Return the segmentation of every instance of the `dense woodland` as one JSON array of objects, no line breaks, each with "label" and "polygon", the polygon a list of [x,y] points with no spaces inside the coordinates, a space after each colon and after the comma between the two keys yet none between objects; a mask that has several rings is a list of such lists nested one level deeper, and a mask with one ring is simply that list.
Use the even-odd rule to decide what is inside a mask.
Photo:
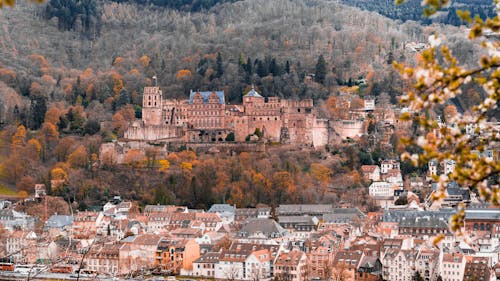
[{"label": "dense woodland", "polygon": [[[118,2],[85,0],[51,0],[41,6],[20,1],[14,7],[0,10],[0,121],[2,125],[0,144],[0,180],[2,193],[31,193],[36,182],[47,183],[52,195],[63,195],[83,209],[104,201],[116,194],[145,203],[175,203],[204,208],[214,202],[231,202],[241,206],[254,206],[258,203],[275,204],[286,202],[325,202],[337,198],[361,202],[365,191],[358,171],[361,164],[369,164],[397,155],[397,134],[388,147],[368,143],[368,137],[359,143],[350,143],[330,147],[328,152],[315,153],[298,151],[288,152],[276,148],[263,155],[242,153],[224,156],[200,155],[185,151],[171,154],[169,159],[135,159],[133,154],[127,166],[102,165],[97,161],[100,143],[119,138],[130,122],[141,117],[141,95],[143,87],[152,84],[151,77],[157,76],[166,98],[184,98],[191,89],[224,90],[228,102],[237,103],[253,83],[264,96],[278,96],[286,98],[313,98],[324,117],[338,119],[340,109],[334,105],[340,86],[351,86],[365,80],[352,95],[355,101],[366,95],[375,95],[384,106],[390,106],[406,87],[391,65],[393,60],[413,64],[420,56],[405,49],[405,41],[426,42],[428,36],[438,29],[446,34],[452,49],[463,63],[475,62],[480,54],[476,46],[463,43],[464,34],[452,26],[424,26],[412,21],[401,24],[376,14],[328,1],[254,0],[220,3],[212,7],[195,8],[193,4],[171,7],[135,1]],[[466,111],[472,100],[482,96],[472,89],[456,99],[456,109]],[[51,188],[50,179],[60,180],[63,184]],[[333,192],[350,188],[358,192]],[[370,132],[378,133],[374,123]],[[417,171],[408,166],[408,173]]]},{"label": "dense woodland", "polygon": [[487,0],[459,0],[451,1],[451,6],[440,10],[431,17],[424,16],[422,12],[422,1],[418,0],[409,0],[400,5],[394,5],[394,1],[390,0],[342,0],[341,2],[347,5],[353,6],[370,11],[373,11],[392,19],[397,20],[406,21],[410,20],[419,22],[423,24],[440,23],[458,26],[465,24],[457,15],[457,10],[465,10],[469,11],[473,17],[478,16],[484,19],[495,16],[496,13],[493,1]]}]

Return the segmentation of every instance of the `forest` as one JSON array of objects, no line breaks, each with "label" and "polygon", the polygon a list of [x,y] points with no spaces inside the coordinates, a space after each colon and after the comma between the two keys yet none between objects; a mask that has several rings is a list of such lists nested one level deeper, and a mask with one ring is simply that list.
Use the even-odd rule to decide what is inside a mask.
[{"label": "forest", "polygon": [[493,1],[485,0],[460,0],[452,1],[450,7],[440,9],[438,12],[431,17],[424,16],[422,12],[422,1],[418,0],[410,0],[396,6],[392,0],[341,0],[343,4],[348,5],[375,12],[395,20],[400,20],[404,22],[409,21],[416,21],[427,25],[433,23],[440,23],[458,26],[466,24],[458,17],[457,12],[459,10],[466,10],[470,12],[473,17],[478,16],[482,19],[490,18],[495,16],[496,12]]},{"label": "forest", "polygon": [[[366,192],[359,170],[361,164],[369,164],[397,155],[397,135],[388,147],[368,143],[368,137],[359,143],[348,143],[330,147],[328,153],[272,150],[263,155],[238,154],[225,156],[199,155],[186,151],[173,152],[168,159],[141,159],[124,166],[101,165],[98,161],[100,143],[119,140],[129,123],[141,116],[141,94],[144,86],[152,85],[152,77],[156,75],[166,98],[185,98],[189,90],[224,90],[228,103],[238,103],[252,83],[265,96],[314,99],[322,116],[336,120],[342,117],[334,102],[342,86],[351,86],[360,80],[367,81],[352,94],[354,101],[371,94],[387,106],[397,103],[397,98],[407,87],[391,65],[394,60],[411,64],[420,59],[418,54],[405,49],[405,42],[426,42],[429,35],[438,30],[445,33],[452,49],[463,63],[473,63],[481,55],[476,45],[462,42],[466,35],[453,26],[423,26],[413,21],[401,24],[379,15],[330,1],[274,1],[254,0],[220,3],[197,12],[195,8],[164,7],[131,2],[51,0],[41,5],[18,1],[14,8],[1,9],[0,50],[0,192],[25,195],[32,192],[35,183],[46,183],[52,195],[65,195],[82,209],[101,203],[116,194],[139,201],[143,204],[156,202],[186,204],[192,207],[206,207],[215,202],[231,202],[240,206],[254,206],[259,203],[276,204],[287,202],[322,202],[331,198],[361,200]],[[474,99],[481,99],[481,95],[471,89],[455,99],[458,110],[466,111]],[[331,192],[350,188],[357,192]],[[62,183],[52,188],[51,180]],[[378,133],[374,123],[371,132]]]}]

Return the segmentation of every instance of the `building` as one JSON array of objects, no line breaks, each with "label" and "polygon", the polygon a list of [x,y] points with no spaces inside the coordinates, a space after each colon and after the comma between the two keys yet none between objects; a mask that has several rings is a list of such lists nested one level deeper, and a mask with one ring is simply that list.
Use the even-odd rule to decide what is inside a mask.
[{"label": "building", "polygon": [[500,238],[500,209],[496,208],[490,208],[486,209],[465,209],[465,228],[468,233],[472,233],[476,236],[488,235],[492,238]]},{"label": "building", "polygon": [[286,253],[281,253],[276,260],[274,269],[274,273],[275,277],[279,280],[302,281],[306,280],[307,255],[303,252],[294,250]]},{"label": "building", "polygon": [[380,169],[378,165],[362,165],[361,168],[361,170],[365,179],[368,180],[376,181],[380,181]]},{"label": "building", "polygon": [[161,271],[172,274],[181,274],[181,272],[193,272],[193,262],[197,260],[200,256],[200,245],[193,239],[172,239],[162,238],[158,243],[155,253],[156,257],[155,260],[155,264]]},{"label": "building", "polygon": [[328,120],[318,118],[311,99],[301,100],[281,100],[277,97],[263,97],[253,88],[243,96],[243,105],[232,105],[226,104],[224,92],[220,91],[205,92],[191,91],[189,99],[185,100],[164,100],[162,90],[158,87],[145,87],[143,96],[142,119],[133,123],[124,134],[124,138],[130,140],[162,141],[171,142],[216,143],[230,141],[243,142],[249,140],[251,135],[256,134],[259,139],[266,141],[320,147],[328,144]]},{"label": "building", "polygon": [[465,270],[466,260],[465,256],[460,253],[443,253],[441,258],[440,269],[440,275],[443,281],[462,281],[464,274]]}]

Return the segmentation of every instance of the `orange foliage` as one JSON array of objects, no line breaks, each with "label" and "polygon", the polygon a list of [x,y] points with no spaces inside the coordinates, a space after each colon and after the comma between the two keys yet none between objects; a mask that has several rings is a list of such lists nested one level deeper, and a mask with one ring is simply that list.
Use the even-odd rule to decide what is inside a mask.
[{"label": "orange foliage", "polygon": [[85,167],[88,163],[88,153],[86,148],[82,145],[79,145],[68,157],[68,161],[71,166],[71,167],[76,168]]},{"label": "orange foliage", "polygon": [[124,60],[124,58],[122,57],[116,57],[113,63],[114,66],[119,66]]},{"label": "orange foliage", "polygon": [[185,77],[191,76],[191,71],[187,69],[181,69],[183,70],[179,70],[176,75],[176,79],[179,80]]},{"label": "orange foliage", "polygon": [[151,60],[150,59],[147,55],[143,55],[140,59],[140,61],[144,67],[145,67],[149,66]]},{"label": "orange foliage", "polygon": [[34,138],[33,138],[29,140],[26,146],[26,150],[27,156],[34,160],[38,160],[40,156],[42,146],[38,140]]},{"label": "orange foliage", "polygon": [[125,154],[124,159],[124,163],[136,168],[143,167],[146,161],[146,157],[144,153],[140,150],[136,149],[131,149]]},{"label": "orange foliage", "polygon": [[50,123],[54,125],[58,124],[60,116],[63,114],[61,110],[58,108],[54,106],[50,106],[45,115],[45,122]]},{"label": "orange foliage", "polygon": [[12,137],[11,142],[11,144],[15,147],[24,146],[26,137],[26,129],[23,125],[19,125],[21,126],[18,126],[16,131]]}]

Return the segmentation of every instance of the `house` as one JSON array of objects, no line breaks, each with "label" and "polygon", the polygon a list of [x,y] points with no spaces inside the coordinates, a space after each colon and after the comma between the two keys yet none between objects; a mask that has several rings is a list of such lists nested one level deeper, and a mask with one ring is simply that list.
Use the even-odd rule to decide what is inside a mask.
[{"label": "house", "polygon": [[319,222],[318,218],[314,217],[306,216],[279,216],[279,225],[291,233],[293,237],[298,238],[307,238],[311,232],[315,230],[317,225]]},{"label": "house", "polygon": [[466,257],[460,253],[443,253],[441,256],[441,260],[440,264],[439,273],[443,281],[450,281],[461,280],[465,273]]},{"label": "house", "polygon": [[74,238],[82,239],[86,238],[87,239],[92,237],[96,235],[98,226],[100,225],[102,221],[104,216],[103,216],[102,212],[85,211],[83,212],[78,212],[74,215],[72,227],[72,234]]},{"label": "house", "polygon": [[360,261],[363,255],[362,251],[343,250],[336,253],[334,257],[332,273],[334,280],[355,280],[356,276],[356,272]]},{"label": "house", "polygon": [[426,216],[420,217],[406,218],[400,221],[399,224],[398,231],[400,235],[407,235],[418,238],[425,239],[429,239],[433,236],[440,234],[447,235],[451,235],[448,224],[448,221],[441,218],[432,217]]},{"label": "house", "polygon": [[218,252],[208,252],[203,255],[194,261],[193,262],[193,268],[192,275],[198,277],[210,278],[214,278],[215,276],[215,272],[216,266],[219,262],[220,256],[221,258],[222,253]]},{"label": "house", "polygon": [[325,281],[329,277],[331,273],[331,269],[334,255],[336,251],[340,246],[339,239],[331,234],[321,234],[315,233],[310,235],[310,238],[305,242],[306,246],[306,254],[308,258],[309,272],[309,277],[314,278],[319,278]]},{"label": "house", "polygon": [[35,222],[35,218],[29,215],[9,209],[0,209],[0,224],[2,224],[4,228],[11,231],[18,230],[23,230],[25,231],[34,230]]},{"label": "house", "polygon": [[37,236],[34,231],[28,231],[16,230],[9,234],[8,235],[5,241],[5,252],[6,256],[10,257],[14,262],[21,263],[25,263],[30,262],[26,258],[28,257],[27,253],[30,249],[35,248]]},{"label": "house", "polygon": [[393,198],[394,196],[394,185],[393,183],[383,182],[373,182],[369,187],[369,195],[373,197],[382,198]]},{"label": "house", "polygon": [[277,258],[274,267],[274,276],[279,280],[302,281],[306,280],[307,257],[305,253],[301,251],[293,250],[293,251],[281,253]]},{"label": "house", "polygon": [[443,160],[443,162],[441,164],[443,168],[443,174],[446,175],[451,174],[453,173],[455,169],[456,163],[454,160],[446,159],[447,160]]},{"label": "house", "polygon": [[481,280],[490,280],[492,273],[489,264],[490,263],[489,258],[483,257],[466,256],[466,261],[464,273],[463,278],[464,281]]},{"label": "house", "polygon": [[412,280],[412,278],[415,273],[415,262],[417,254],[417,251],[413,249],[405,250],[407,249],[389,248],[382,255],[381,262],[383,266],[382,275],[385,280]]},{"label": "house", "polygon": [[465,210],[465,230],[473,236],[489,235],[489,237],[494,238],[500,238],[500,209],[496,208],[492,208],[476,209],[470,208]]},{"label": "house", "polygon": [[388,160],[383,160],[381,163],[380,173],[383,174],[387,174],[389,170],[396,169],[396,170],[400,170],[400,165],[399,161],[398,161],[390,159]]},{"label": "house", "polygon": [[378,165],[362,165],[361,168],[361,170],[365,179],[368,180],[376,181],[380,181],[380,169]]},{"label": "house", "polygon": [[150,269],[156,267],[157,257],[156,255],[158,243],[162,238],[162,236],[153,234],[142,234],[144,235],[130,236],[120,240],[123,244],[120,249],[119,273],[126,274],[139,271],[145,269]]},{"label": "house", "polygon": [[178,239],[162,238],[157,245],[156,251],[155,266],[161,268],[159,269],[163,272],[179,275],[177,274],[190,275],[193,273],[193,262],[200,257],[200,245],[193,239]]},{"label": "house", "polygon": [[99,245],[93,245],[87,254],[85,258],[85,268],[90,270],[95,271],[99,274],[108,274],[114,276],[124,273],[120,271],[120,249],[122,245],[121,243],[115,243],[106,243]]},{"label": "house", "polygon": [[358,265],[356,272],[356,280],[363,281],[377,281],[381,279],[382,273],[382,265],[378,256],[367,255],[363,255]]},{"label": "house", "polygon": [[428,180],[431,180],[433,176],[437,176],[438,174],[438,172],[439,164],[437,160],[432,160],[428,162]]},{"label": "house", "polygon": [[219,263],[216,265],[215,276],[216,279],[235,280],[256,280],[269,278],[272,274],[274,265],[273,262],[276,256],[278,250],[277,246],[259,244],[243,243],[232,243],[229,249],[223,251],[219,259]]}]

